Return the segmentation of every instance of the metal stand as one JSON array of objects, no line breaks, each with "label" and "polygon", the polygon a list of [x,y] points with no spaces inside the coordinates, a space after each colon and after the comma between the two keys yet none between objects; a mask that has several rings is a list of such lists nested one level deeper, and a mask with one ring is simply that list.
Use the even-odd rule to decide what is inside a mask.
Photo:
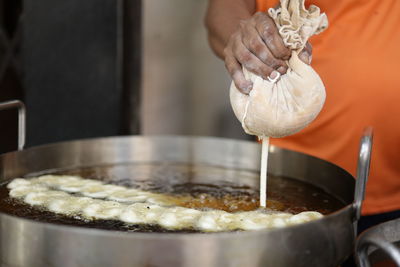
[{"label": "metal stand", "polygon": [[13,101],[9,101],[1,103],[0,104],[0,110],[3,110],[17,108],[18,110],[18,150],[22,150],[24,148],[26,135],[26,129],[25,125],[26,117],[26,111],[25,106],[21,101],[17,100],[11,100]]}]

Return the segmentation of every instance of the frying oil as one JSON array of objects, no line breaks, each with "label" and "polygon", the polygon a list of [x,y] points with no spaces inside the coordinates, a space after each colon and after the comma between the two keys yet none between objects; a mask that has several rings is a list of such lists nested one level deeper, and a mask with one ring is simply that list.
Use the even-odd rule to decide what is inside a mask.
[{"label": "frying oil", "polygon": [[[54,174],[76,175],[88,178],[104,180],[108,183],[127,186],[149,191],[168,194],[179,200],[176,205],[190,208],[203,209],[218,209],[230,212],[249,211],[259,208],[259,191],[254,187],[241,183],[225,182],[226,177],[233,177],[239,181],[253,181],[258,178],[256,173],[249,173],[211,166],[202,166],[182,164],[154,164],[144,163],[142,164],[127,164],[98,166],[52,172]],[[316,187],[293,179],[269,175],[268,200],[266,204],[266,210],[287,212],[295,214],[305,211],[316,211],[327,214],[345,206],[340,201]],[[4,183],[0,188],[0,212],[38,221],[67,225],[131,232],[199,232],[193,229],[169,230],[156,225],[135,225],[113,220],[98,220],[90,221],[82,218],[59,215],[33,207],[9,197],[7,187]],[[216,177],[220,177],[219,181]]]}]

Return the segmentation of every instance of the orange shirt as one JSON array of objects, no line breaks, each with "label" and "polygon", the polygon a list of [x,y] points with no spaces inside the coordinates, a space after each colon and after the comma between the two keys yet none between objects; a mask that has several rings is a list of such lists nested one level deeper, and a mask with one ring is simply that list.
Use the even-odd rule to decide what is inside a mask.
[{"label": "orange shirt", "polygon": [[[326,102],[322,111],[315,121],[299,133],[282,139],[273,139],[272,144],[313,155],[337,164],[355,176],[360,136],[364,127],[370,125],[374,127],[374,140],[370,176],[367,186],[366,199],[363,206],[363,214],[368,215],[400,209],[400,18],[400,0],[335,0],[306,0],[306,6],[312,3],[318,6],[327,14],[330,26],[325,32],[311,38],[313,49],[313,59],[312,66],[320,75],[326,87],[327,95]],[[258,10],[265,11],[268,7],[276,6],[277,0],[257,0]]]}]

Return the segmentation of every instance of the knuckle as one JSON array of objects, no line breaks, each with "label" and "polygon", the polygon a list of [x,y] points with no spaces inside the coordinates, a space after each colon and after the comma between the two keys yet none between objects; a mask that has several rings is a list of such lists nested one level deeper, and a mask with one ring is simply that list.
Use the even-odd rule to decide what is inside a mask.
[{"label": "knuckle", "polygon": [[226,57],[232,54],[232,50],[230,46],[228,46],[224,48],[223,53],[225,57]]},{"label": "knuckle", "polygon": [[264,37],[268,40],[272,39],[275,34],[276,34],[276,30],[270,23],[266,23],[263,28],[264,28],[262,33]]},{"label": "knuckle", "polygon": [[252,39],[251,39],[249,44],[251,51],[252,51],[257,54],[258,54],[262,53],[265,47],[264,46],[258,39],[254,38]]},{"label": "knuckle", "polygon": [[236,66],[235,65],[230,58],[227,58],[225,61],[225,67],[231,75],[237,70]]},{"label": "knuckle", "polygon": [[251,61],[252,57],[251,53],[248,51],[242,51],[244,52],[239,52],[237,55],[238,58],[241,63],[246,63]]},{"label": "knuckle", "polygon": [[250,52],[246,52],[242,54],[242,58],[244,61],[245,62],[251,62],[252,58],[252,56]]},{"label": "knuckle", "polygon": [[234,74],[239,70],[233,66],[231,65],[233,64],[228,64],[230,63],[226,64],[225,65],[226,69],[227,69],[229,74],[230,74],[231,77],[234,77]]},{"label": "knuckle", "polygon": [[283,42],[276,39],[272,39],[269,43],[268,41],[268,47],[269,47],[271,52],[275,58],[280,59],[287,59],[289,58],[291,54],[291,50],[284,45]]},{"label": "knuckle", "polygon": [[234,55],[238,53],[239,50],[240,52],[240,48],[242,45],[242,43],[240,39],[235,37],[229,42],[226,48],[226,52],[232,55]]},{"label": "knuckle", "polygon": [[270,57],[270,54],[268,49],[264,49],[262,52],[257,55],[260,60],[265,63],[267,62],[269,57]]}]

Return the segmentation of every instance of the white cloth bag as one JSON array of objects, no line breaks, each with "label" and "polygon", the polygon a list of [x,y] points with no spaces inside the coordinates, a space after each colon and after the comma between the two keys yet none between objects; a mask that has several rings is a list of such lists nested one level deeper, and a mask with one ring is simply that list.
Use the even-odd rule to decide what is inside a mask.
[{"label": "white cloth bag", "polygon": [[241,123],[246,133],[259,136],[276,137],[283,137],[296,133],[313,121],[322,109],[326,97],[325,88],[319,76],[312,67],[304,63],[298,58],[298,54],[305,46],[308,39],[313,35],[321,32],[329,26],[325,13],[321,14],[318,7],[311,5],[307,11],[304,6],[304,0],[281,0],[281,6],[276,10],[271,8],[268,12],[270,16],[274,20],[286,46],[292,50],[292,54],[287,63],[289,68],[286,74],[281,76],[276,81],[265,80],[243,68],[244,74],[247,79],[253,82],[253,87],[249,95],[241,94],[232,81],[230,89],[230,101],[235,114]]}]

